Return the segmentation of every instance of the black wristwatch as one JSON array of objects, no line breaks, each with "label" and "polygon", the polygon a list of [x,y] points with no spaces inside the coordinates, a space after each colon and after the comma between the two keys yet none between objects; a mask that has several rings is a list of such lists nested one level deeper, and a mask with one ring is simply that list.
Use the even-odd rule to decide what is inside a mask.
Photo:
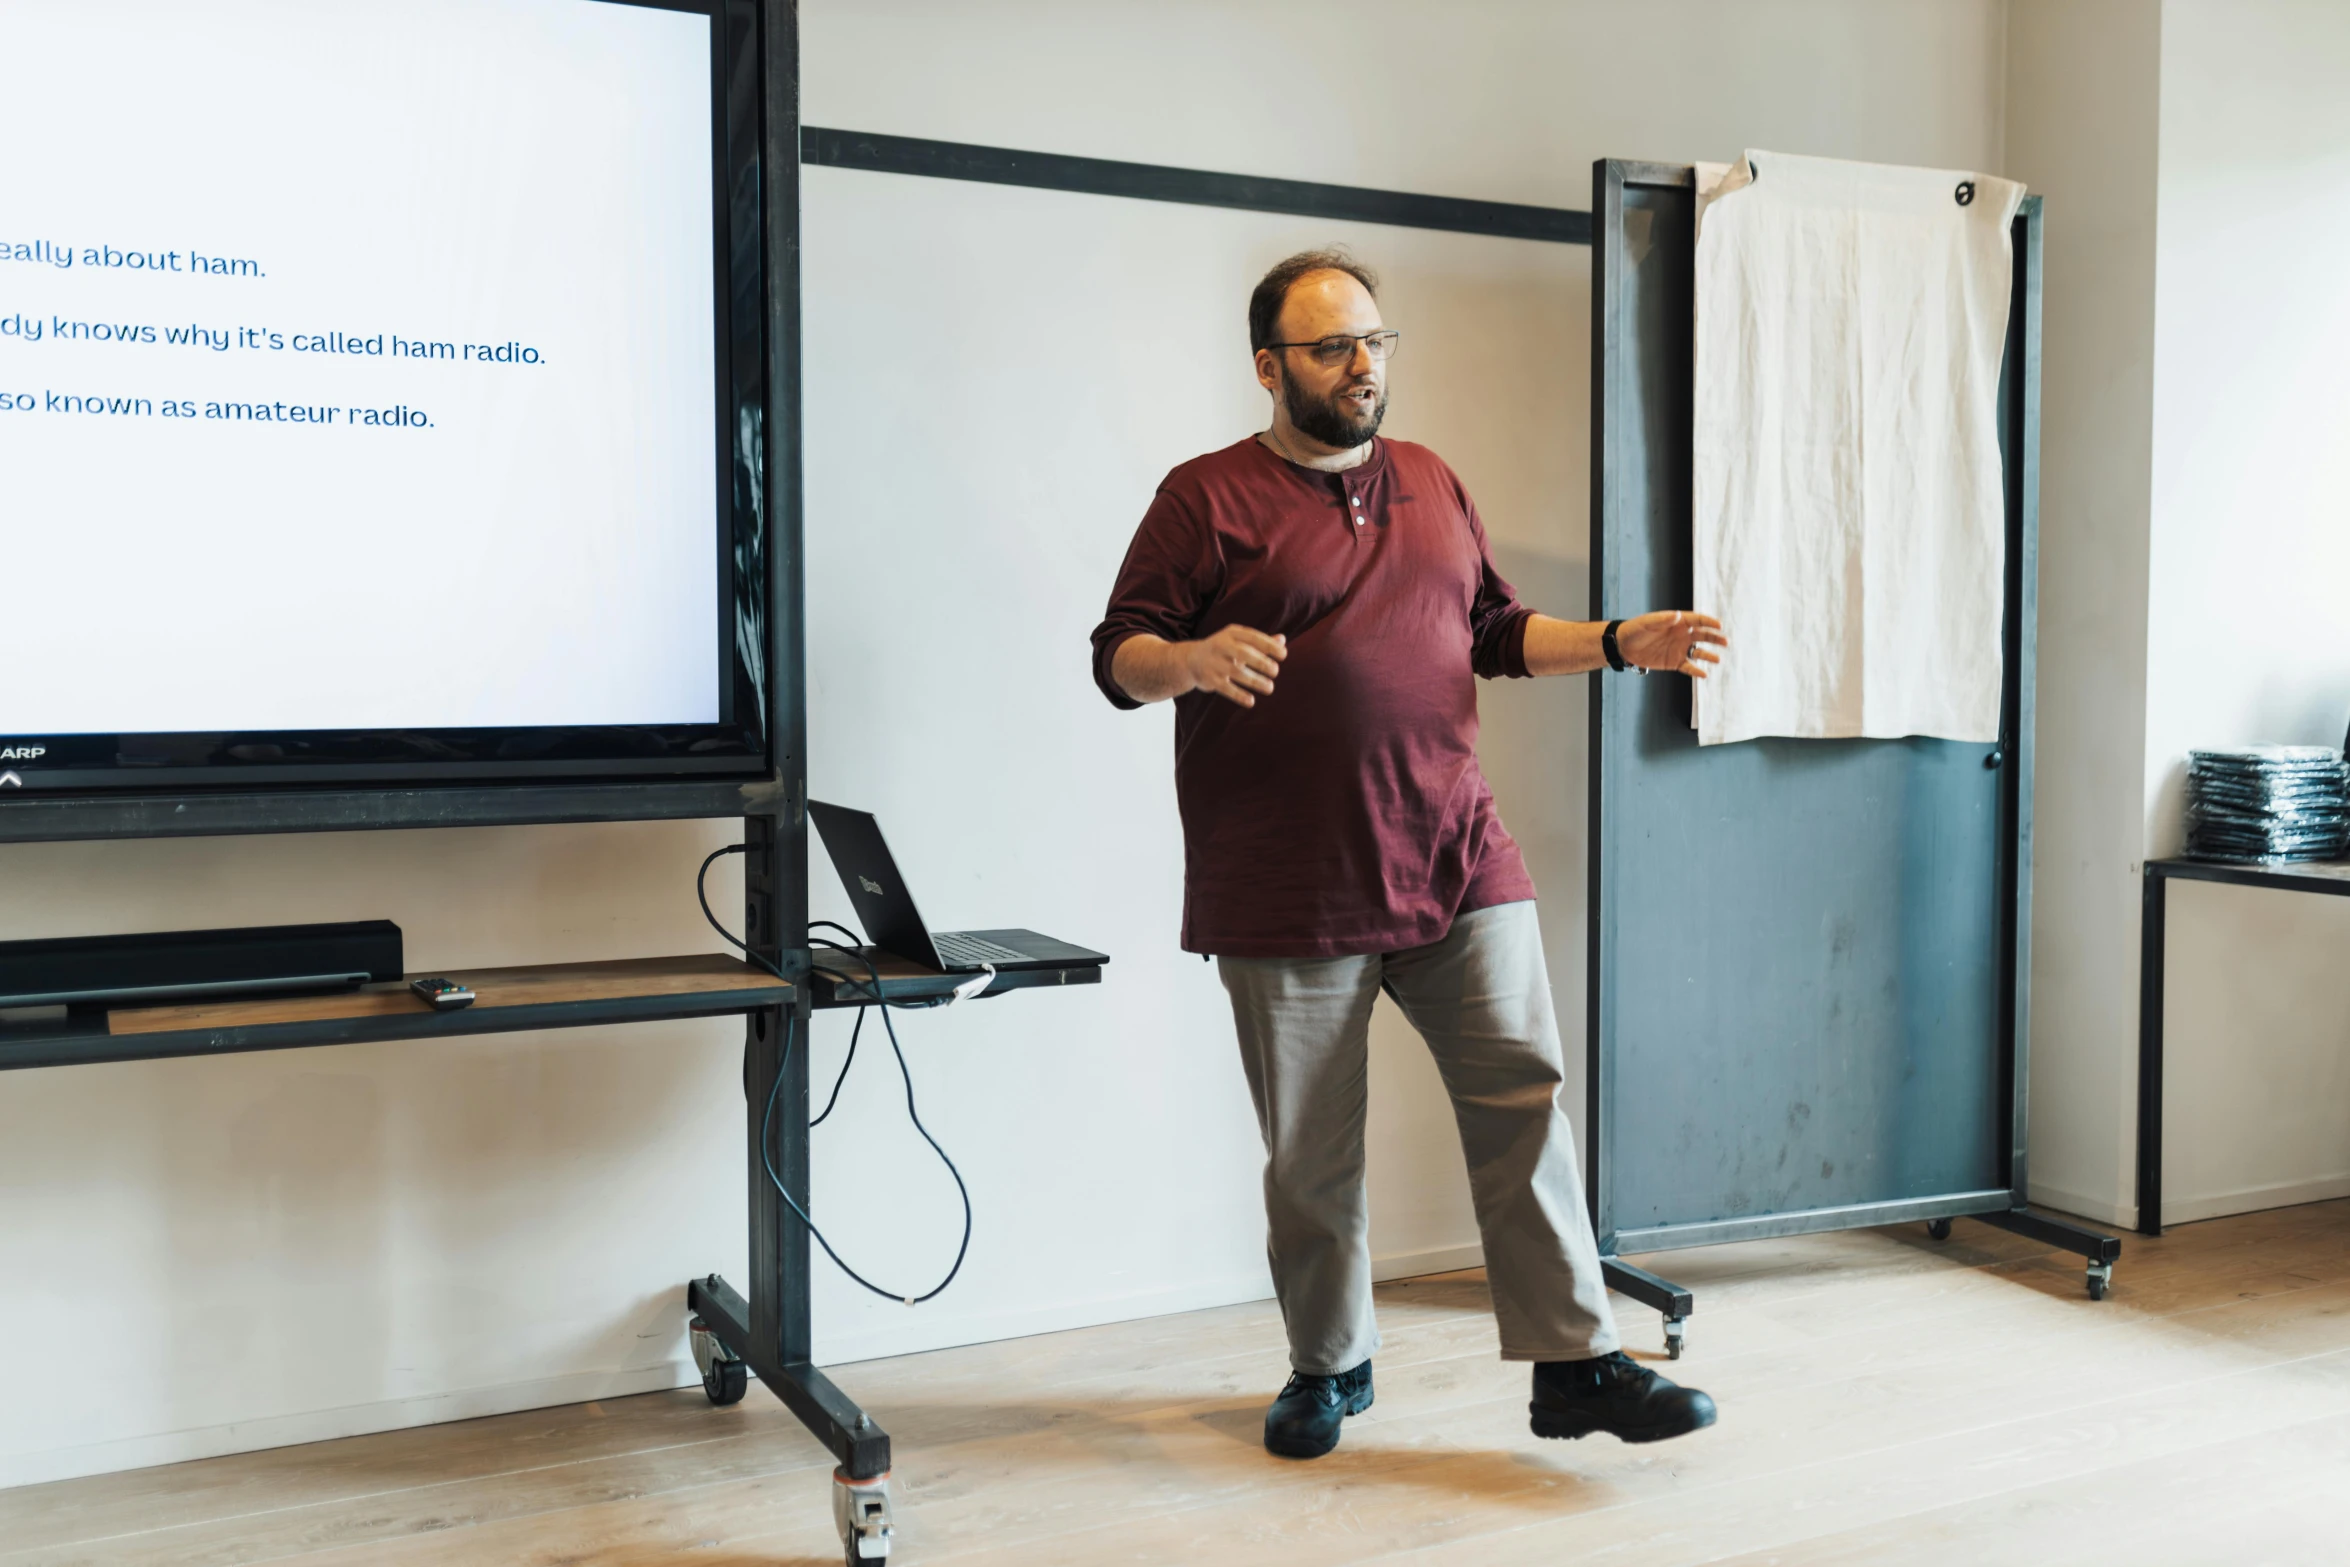
[{"label": "black wristwatch", "polygon": [[1619,645],[1617,637],[1618,628],[1623,624],[1622,619],[1608,622],[1602,633],[1601,642],[1603,654],[1610,669],[1621,673],[1629,667]]}]

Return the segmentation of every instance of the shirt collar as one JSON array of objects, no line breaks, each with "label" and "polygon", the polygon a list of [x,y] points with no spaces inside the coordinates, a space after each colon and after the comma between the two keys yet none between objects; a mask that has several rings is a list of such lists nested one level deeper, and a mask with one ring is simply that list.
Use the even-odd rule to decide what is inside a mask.
[{"label": "shirt collar", "polygon": [[1248,442],[1279,467],[1318,486],[1337,480],[1341,486],[1366,484],[1383,472],[1388,456],[1388,441],[1382,436],[1373,436],[1370,453],[1364,462],[1351,469],[1335,472],[1318,469],[1294,462],[1279,453],[1257,435],[1250,435]]}]

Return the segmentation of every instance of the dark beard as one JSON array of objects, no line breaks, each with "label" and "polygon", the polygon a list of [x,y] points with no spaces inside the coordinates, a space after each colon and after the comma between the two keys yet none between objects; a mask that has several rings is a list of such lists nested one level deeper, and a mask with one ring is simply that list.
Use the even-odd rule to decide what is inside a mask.
[{"label": "dark beard", "polygon": [[1296,381],[1283,376],[1283,404],[1292,424],[1300,433],[1327,446],[1344,451],[1366,444],[1378,432],[1387,408],[1388,395],[1384,386],[1369,415],[1356,415],[1336,398],[1318,399],[1303,391]]}]

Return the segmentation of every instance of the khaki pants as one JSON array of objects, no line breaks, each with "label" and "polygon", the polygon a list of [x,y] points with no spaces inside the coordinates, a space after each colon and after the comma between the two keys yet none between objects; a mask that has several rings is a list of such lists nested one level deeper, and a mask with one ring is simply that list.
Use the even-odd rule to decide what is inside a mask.
[{"label": "khaki pants", "polygon": [[1364,1143],[1369,1023],[1377,991],[1386,989],[1427,1043],[1451,1099],[1465,1155],[1505,1359],[1543,1361],[1591,1358],[1619,1347],[1579,1175],[1571,1127],[1557,1100],[1564,1065],[1533,902],[1518,902],[1465,913],[1441,942],[1398,952],[1327,959],[1218,958],[1219,973],[1232,999],[1243,1062],[1268,1152],[1264,1183],[1269,1225],[1268,1254],[1296,1371],[1333,1375],[1370,1358],[1379,1344],[1372,1306]]}]

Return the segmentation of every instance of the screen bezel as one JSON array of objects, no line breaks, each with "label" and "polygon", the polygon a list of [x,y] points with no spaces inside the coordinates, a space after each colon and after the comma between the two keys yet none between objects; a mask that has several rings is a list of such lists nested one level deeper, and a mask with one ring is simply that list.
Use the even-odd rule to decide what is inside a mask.
[{"label": "screen bezel", "polygon": [[771,776],[775,767],[772,571],[775,536],[767,506],[768,286],[761,202],[761,117],[758,24],[750,0],[571,0],[579,5],[623,5],[701,15],[710,21],[713,269],[715,519],[718,722],[706,724],[160,733],[0,734],[10,792],[148,791],[194,785],[276,785],[748,777]]}]

